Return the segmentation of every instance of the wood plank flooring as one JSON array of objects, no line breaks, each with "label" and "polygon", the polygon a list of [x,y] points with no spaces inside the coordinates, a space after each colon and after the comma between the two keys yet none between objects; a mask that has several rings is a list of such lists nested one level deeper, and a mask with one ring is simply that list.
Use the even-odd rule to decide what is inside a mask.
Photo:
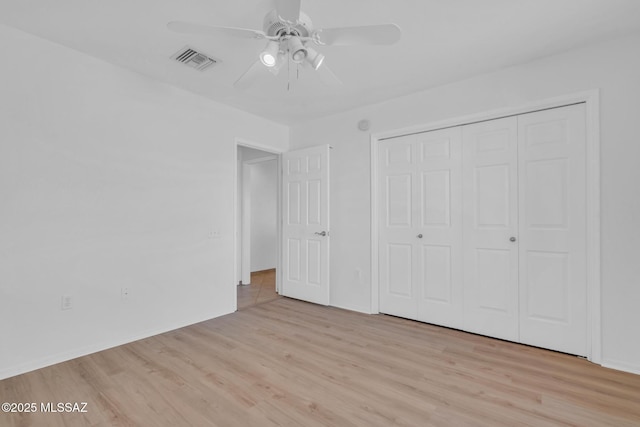
[{"label": "wood plank flooring", "polygon": [[270,269],[251,273],[251,283],[247,285],[238,285],[237,290],[237,306],[238,310],[244,309],[249,307],[276,299],[280,297],[276,290],[276,269]]},{"label": "wood plank flooring", "polygon": [[640,426],[640,376],[602,368],[579,358],[383,315],[371,316],[280,297],[219,318],[1,381],[0,402],[87,402],[87,413],[48,413],[24,414],[0,413],[0,426],[402,426]]}]

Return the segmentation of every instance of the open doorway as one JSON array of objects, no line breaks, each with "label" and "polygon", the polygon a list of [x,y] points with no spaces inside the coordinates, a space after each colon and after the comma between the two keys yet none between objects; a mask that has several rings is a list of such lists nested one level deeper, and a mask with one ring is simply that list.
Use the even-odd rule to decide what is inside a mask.
[{"label": "open doorway", "polygon": [[277,272],[279,261],[279,200],[278,196],[279,182],[279,160],[276,154],[238,144],[237,156],[238,160],[238,221],[237,240],[238,244],[237,263],[237,306],[239,310],[279,298],[277,290]]}]

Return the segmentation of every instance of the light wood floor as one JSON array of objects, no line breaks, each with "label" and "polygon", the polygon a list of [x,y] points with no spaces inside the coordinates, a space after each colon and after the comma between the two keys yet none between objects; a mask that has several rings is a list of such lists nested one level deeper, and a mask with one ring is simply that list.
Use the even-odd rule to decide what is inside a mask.
[{"label": "light wood floor", "polygon": [[19,376],[0,382],[0,402],[88,402],[86,414],[41,414],[23,415],[0,413],[0,425],[5,426],[134,426],[525,426],[640,426],[640,376],[605,369],[579,358],[382,315],[372,316],[310,304],[286,298],[279,298],[222,317]]},{"label": "light wood floor", "polygon": [[248,285],[238,285],[237,290],[237,304],[238,310],[244,309],[249,307],[276,299],[280,297],[276,290],[276,273],[275,269],[271,269],[251,273],[251,283]]}]

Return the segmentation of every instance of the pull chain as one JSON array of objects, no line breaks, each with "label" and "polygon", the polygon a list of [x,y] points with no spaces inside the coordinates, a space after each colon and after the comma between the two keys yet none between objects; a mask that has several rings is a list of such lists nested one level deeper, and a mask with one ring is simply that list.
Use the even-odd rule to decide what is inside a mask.
[{"label": "pull chain", "polygon": [[290,89],[290,82],[291,78],[290,77],[290,73],[291,61],[290,52],[288,52],[287,59],[287,91],[291,90]]}]

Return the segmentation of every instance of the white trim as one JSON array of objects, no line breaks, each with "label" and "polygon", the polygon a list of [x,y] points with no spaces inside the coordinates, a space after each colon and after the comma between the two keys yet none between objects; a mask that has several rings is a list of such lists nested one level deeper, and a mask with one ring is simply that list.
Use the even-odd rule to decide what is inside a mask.
[{"label": "white trim", "polygon": [[379,140],[403,136],[409,134],[426,132],[445,128],[470,124],[478,122],[490,120],[528,113],[541,110],[560,107],[578,103],[587,103],[587,106],[599,98],[599,90],[586,91],[529,103],[522,106],[501,108],[474,114],[446,119],[439,121],[418,125],[372,134],[372,139]]},{"label": "white trim", "polygon": [[329,306],[336,308],[349,311],[365,314],[372,314],[370,310],[368,308],[364,307],[360,307],[343,305],[338,305],[332,304]]},{"label": "white trim", "polygon": [[251,173],[249,168],[251,164],[247,162],[241,162],[241,184],[240,219],[241,224],[239,229],[240,235],[240,285],[249,285],[251,278],[251,196],[251,184],[250,179]]},{"label": "white trim", "polygon": [[371,166],[371,217],[370,219],[371,229],[370,233],[371,237],[371,270],[370,274],[371,280],[371,314],[379,314],[379,231],[378,195],[379,193],[378,178],[378,145],[380,138],[372,133],[370,140]]},{"label": "white trim", "polygon": [[34,371],[43,368],[98,352],[123,345],[168,332],[226,315],[232,313],[235,309],[231,312],[223,311],[214,315],[200,316],[189,319],[168,327],[163,327],[151,328],[131,335],[123,339],[109,340],[69,350],[66,350],[56,354],[50,355],[20,364],[0,369],[0,380],[2,380],[25,373]]},{"label": "white trim", "polygon": [[285,150],[277,149],[267,145],[244,139],[245,138],[235,137],[236,147],[239,146],[258,150],[275,155],[279,155],[286,151]]},{"label": "white trim", "polygon": [[279,295],[282,291],[282,272],[284,271],[283,264],[283,234],[282,230],[283,224],[283,213],[282,209],[283,193],[282,185],[283,178],[282,174],[283,166],[281,153],[277,157],[277,211],[276,215],[277,221],[277,252],[276,285],[276,291]]},{"label": "white trim", "polygon": [[602,366],[608,368],[640,375],[640,365],[635,364],[631,364],[627,362],[620,361],[612,359],[604,359],[602,362]]},{"label": "white trim", "polygon": [[601,216],[600,183],[600,102],[599,91],[592,91],[585,100],[586,104],[586,134],[587,138],[586,155],[587,204],[586,208],[587,218],[587,268],[588,328],[591,333],[587,335],[588,351],[589,349],[588,359],[595,363],[602,364],[601,306],[601,242],[600,238]]},{"label": "white trim", "polygon": [[378,240],[379,236],[378,191],[378,143],[382,140],[414,133],[418,133],[522,114],[580,103],[586,103],[587,171],[587,250],[588,280],[587,284],[588,300],[588,360],[598,364],[602,364],[601,309],[600,226],[600,143],[599,114],[600,108],[599,91],[598,89],[533,102],[517,107],[509,107],[398,129],[371,134],[371,297],[371,312],[379,313]]},{"label": "white trim", "polygon": [[266,156],[254,159],[243,161],[243,163],[248,165],[252,165],[268,161],[274,160],[278,159],[276,155],[268,155],[270,156]]}]

